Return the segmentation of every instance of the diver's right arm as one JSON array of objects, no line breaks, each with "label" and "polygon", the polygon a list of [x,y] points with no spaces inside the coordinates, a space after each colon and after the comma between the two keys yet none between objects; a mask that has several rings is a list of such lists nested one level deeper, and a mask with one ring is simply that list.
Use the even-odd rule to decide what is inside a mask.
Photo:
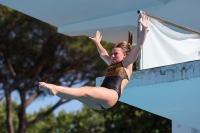
[{"label": "diver's right arm", "polygon": [[111,64],[111,60],[109,55],[106,49],[102,46],[100,42],[101,42],[101,37],[102,39],[101,33],[98,31],[97,30],[95,37],[88,37],[96,44],[98,52],[99,52],[100,56],[106,63],[106,64],[110,65]]}]

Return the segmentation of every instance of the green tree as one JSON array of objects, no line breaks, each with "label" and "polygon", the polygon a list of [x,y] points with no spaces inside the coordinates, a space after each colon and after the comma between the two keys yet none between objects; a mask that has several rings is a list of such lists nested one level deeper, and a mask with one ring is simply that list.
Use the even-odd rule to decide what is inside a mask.
[{"label": "green tree", "polygon": [[167,119],[143,110],[137,108],[126,104],[121,102],[118,102],[114,107],[104,112],[103,112],[102,116],[103,114],[105,118],[105,128],[106,132],[104,133],[111,133],[109,132],[116,133],[134,133],[132,132],[141,133],[171,133],[171,121]]},{"label": "green tree", "polygon": [[[64,110],[59,112],[58,116],[54,117],[56,118],[50,122],[49,121],[49,115],[47,118],[48,120],[46,120],[46,118],[40,122],[40,125],[44,125],[43,128],[38,132],[54,132],[56,131],[62,133],[66,132],[67,133],[102,133],[105,131],[104,124],[105,119],[102,114],[101,114],[86,106],[85,106],[81,109],[83,110],[67,113]],[[53,121],[56,123],[52,124],[52,122]],[[46,125],[50,125],[49,127],[45,126]],[[38,126],[38,123],[37,124]]]},{"label": "green tree", "polygon": [[59,112],[58,116],[52,115],[47,116],[47,117],[34,125],[34,127],[35,128],[31,127],[26,131],[33,131],[33,129],[37,129],[37,132],[55,132],[64,133],[62,132],[71,133],[112,133],[133,133],[131,132],[140,133],[171,133],[171,121],[167,119],[153,114],[137,108],[128,105],[120,102],[118,102],[114,107],[108,110],[101,111],[97,111],[85,106],[79,111],[67,113],[63,110],[64,111]]},{"label": "green tree", "polygon": [[[128,105],[120,102],[118,102],[114,107],[108,110],[101,111],[97,111],[85,106],[79,111],[76,111],[67,113],[63,110],[56,115],[51,113],[43,119],[32,125],[27,128],[26,133],[52,133],[54,132],[61,133],[111,133],[109,132],[118,133],[130,133],[134,132],[139,133],[171,133],[171,121],[167,119],[161,117],[142,110]],[[5,111],[4,111],[6,106],[3,102],[0,106],[0,119],[1,117],[0,125],[0,133],[6,133],[6,125],[4,121],[6,120]],[[26,114],[27,121],[31,121],[35,119],[38,115],[44,113],[52,107],[48,106],[42,109],[38,112],[34,112],[33,114]],[[13,119],[14,127],[18,127],[17,126],[19,122],[17,117],[17,113],[13,113]],[[19,105],[12,101],[12,105],[15,111]]]},{"label": "green tree", "polygon": [[[38,81],[44,81],[59,85],[71,86],[82,83],[83,85],[94,83],[95,77],[100,76],[104,73],[105,64],[100,58],[93,42],[86,37],[71,37],[58,34],[56,28],[52,26],[20,13],[4,6],[0,5],[1,10],[0,13],[0,72],[1,76],[0,81],[0,85],[2,89],[0,93],[5,96],[6,104],[6,123],[8,132],[14,133],[15,129],[13,122],[13,111],[11,95],[12,91],[17,91],[20,96],[20,105],[17,110],[19,122],[17,132],[20,133],[26,132],[27,127],[31,126],[37,122],[43,119],[59,106],[69,101],[66,101],[61,99],[53,106],[30,121],[26,120],[26,109],[34,100],[45,96],[45,94],[38,90]],[[111,47],[108,43],[104,42],[103,45]]]},{"label": "green tree", "polygon": [[[6,106],[5,102],[0,102],[0,133],[7,133],[8,131],[6,129],[6,125],[7,127],[6,122],[5,124],[7,118],[6,117]],[[11,104],[14,111],[13,111],[12,115],[13,117],[12,116],[13,125],[16,133],[18,131],[16,130],[19,122],[19,120],[17,114],[17,113],[16,109],[17,110],[19,105],[15,102],[13,101],[12,100]]]}]

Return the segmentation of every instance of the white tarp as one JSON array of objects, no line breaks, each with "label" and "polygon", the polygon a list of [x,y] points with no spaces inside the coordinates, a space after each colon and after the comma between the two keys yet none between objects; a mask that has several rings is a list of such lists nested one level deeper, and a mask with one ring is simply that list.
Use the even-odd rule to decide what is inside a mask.
[{"label": "white tarp", "polygon": [[150,19],[149,32],[148,32],[146,40],[141,53],[142,57],[142,69],[144,69],[162,66],[179,63],[186,62],[194,60],[199,60],[200,58],[200,36],[196,34],[186,33],[185,33],[179,29],[176,29],[168,25],[164,25],[156,20],[151,18]]}]

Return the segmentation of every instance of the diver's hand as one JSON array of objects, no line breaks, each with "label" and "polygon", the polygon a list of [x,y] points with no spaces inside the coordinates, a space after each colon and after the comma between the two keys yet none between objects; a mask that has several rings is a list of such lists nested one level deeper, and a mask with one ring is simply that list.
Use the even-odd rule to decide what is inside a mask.
[{"label": "diver's hand", "polygon": [[101,42],[102,36],[100,32],[101,31],[96,31],[96,33],[95,37],[89,37],[95,44],[96,42],[96,44]]},{"label": "diver's hand", "polygon": [[141,14],[141,19],[139,19],[139,21],[144,28],[147,29],[149,28],[149,17],[144,13]]}]

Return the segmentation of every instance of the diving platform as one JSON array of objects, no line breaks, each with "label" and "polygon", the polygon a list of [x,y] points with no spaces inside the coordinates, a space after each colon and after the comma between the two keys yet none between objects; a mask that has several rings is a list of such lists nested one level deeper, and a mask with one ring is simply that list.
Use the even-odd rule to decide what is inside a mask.
[{"label": "diving platform", "polygon": [[[200,127],[200,67],[200,60],[193,61],[177,64],[160,67],[153,68],[142,70],[134,71],[130,79],[129,83],[123,92],[122,97],[118,100],[120,101],[152,113],[169,119],[176,125],[176,124],[180,123],[187,126],[191,131],[186,133],[199,133]],[[96,79],[96,85],[99,86],[105,77],[100,77]],[[181,128],[177,124],[177,128]],[[184,131],[185,129],[186,127],[184,125]]]}]

